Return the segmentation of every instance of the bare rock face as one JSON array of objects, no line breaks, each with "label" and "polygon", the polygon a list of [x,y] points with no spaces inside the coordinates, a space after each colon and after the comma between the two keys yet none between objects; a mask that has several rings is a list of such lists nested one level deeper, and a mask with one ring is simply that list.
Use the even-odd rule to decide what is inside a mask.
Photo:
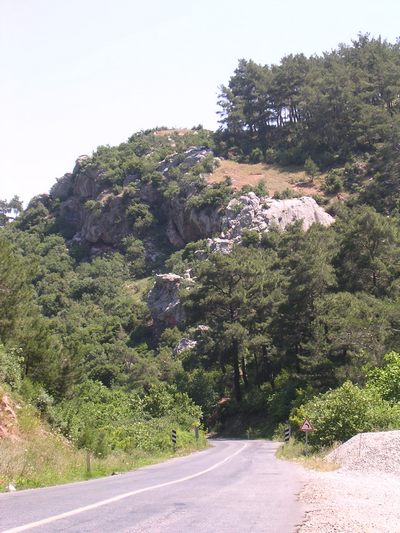
[{"label": "bare rock face", "polygon": [[[51,198],[61,201],[58,213],[61,225],[68,228],[68,233],[76,240],[85,241],[92,246],[119,246],[120,240],[133,231],[126,216],[127,200],[121,195],[117,195],[105,188],[101,169],[93,163],[90,156],[83,155],[78,158],[72,173],[66,174],[56,182],[51,191]],[[133,174],[125,177],[123,184],[137,183],[139,199],[162,213],[165,223],[165,231],[168,239],[177,249],[185,246],[188,242],[208,237],[220,231],[221,218],[218,210],[209,208],[197,209],[187,207],[187,198],[175,197],[169,201],[165,199],[156,184],[140,182],[139,176]],[[182,164],[186,172],[206,157],[214,155],[211,150],[203,146],[194,146],[182,153],[172,155],[160,163],[158,169],[163,175],[165,179],[169,179],[172,170]],[[187,196],[196,192],[195,187],[188,184]],[[86,206],[88,200],[96,202],[90,209]]]},{"label": "bare rock face", "polygon": [[[167,236],[172,245],[178,248],[185,246],[189,242],[199,240],[213,235],[221,230],[221,218],[220,209],[207,207],[202,209],[191,208],[187,206],[187,198],[175,197],[169,201],[167,233]],[[168,178],[170,170],[182,164],[188,170],[208,156],[213,156],[212,150],[201,146],[199,147],[192,147],[182,154],[175,155],[168,158],[161,163],[159,169]],[[196,193],[195,189],[188,186],[187,194]]]},{"label": "bare rock face", "polygon": [[207,245],[210,252],[217,253],[227,254],[231,253],[233,247],[234,241],[231,239],[214,238],[212,239],[208,239],[207,241]]},{"label": "bare rock face", "polygon": [[148,294],[148,304],[155,328],[155,330],[159,332],[168,327],[173,327],[183,323],[185,320],[185,313],[180,301],[179,292],[181,286],[185,279],[175,274],[169,273],[156,275],[155,285]]},{"label": "bare rock face", "polygon": [[186,200],[182,198],[174,198],[170,201],[169,218],[167,229],[167,235],[172,245],[179,248],[185,246],[188,242],[195,241],[211,236],[221,231],[221,216],[219,208],[206,208],[202,209],[188,208],[186,204]]},{"label": "bare rock face", "polygon": [[174,351],[175,354],[179,354],[186,350],[190,350],[196,347],[197,343],[196,341],[188,338],[182,338],[179,342]]},{"label": "bare rock face", "polygon": [[86,241],[92,244],[100,242],[107,245],[113,245],[119,242],[129,231],[129,222],[125,214],[126,207],[124,200],[121,196],[111,196],[104,207],[104,208],[98,211],[86,211],[83,220],[81,234]]},{"label": "bare rock face", "polygon": [[169,169],[175,168],[179,165],[184,164],[187,168],[191,168],[203,159],[208,156],[213,155],[212,150],[203,146],[193,146],[181,154],[175,154],[170,156],[160,163],[159,167],[159,171],[163,173],[164,175],[168,175]]},{"label": "bare rock face", "polygon": [[228,204],[222,224],[224,237],[231,239],[239,239],[244,228],[257,231],[261,233],[269,230],[273,225],[283,229],[298,220],[302,220],[304,230],[307,230],[312,224],[317,223],[327,226],[333,223],[334,219],[317,204],[314,199],[309,197],[281,200],[277,200],[270,198],[259,198],[255,193],[251,192],[242,196],[238,199],[234,199]]},{"label": "bare rock face", "polygon": [[50,193],[53,197],[61,200],[62,201],[66,200],[72,193],[73,185],[73,173],[66,173],[65,175],[58,179],[51,189]]},{"label": "bare rock face", "polygon": [[17,438],[17,419],[15,411],[15,407],[7,394],[3,394],[3,395],[0,401],[0,438],[6,438],[13,439]]}]

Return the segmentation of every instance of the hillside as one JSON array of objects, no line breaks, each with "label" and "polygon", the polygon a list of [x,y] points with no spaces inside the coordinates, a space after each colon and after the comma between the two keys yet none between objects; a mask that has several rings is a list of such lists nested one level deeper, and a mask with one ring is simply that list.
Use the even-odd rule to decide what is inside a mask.
[{"label": "hillside", "polygon": [[[138,132],[118,146],[99,146],[92,154],[79,157],[74,168],[58,179],[49,193],[33,198],[24,212],[17,201],[0,203],[0,383],[40,411],[42,419],[76,446],[106,455],[140,450],[154,454],[170,448],[170,428],[177,428],[182,448],[193,441],[194,425],[215,431],[237,428],[265,435],[279,432],[289,416],[296,426],[303,416],[311,416],[322,425],[312,438],[316,448],[350,437],[356,432],[395,427],[399,424],[399,389],[387,382],[391,371],[397,380],[400,343],[399,112],[396,82],[377,94],[377,64],[385,77],[400,71],[399,46],[361,36],[357,42],[319,58],[289,57],[273,68],[241,61],[219,101],[223,110],[220,130],[159,128]],[[355,417],[350,425],[341,422],[352,405]],[[336,85],[337,79],[346,80],[346,92]],[[323,66],[335,64],[333,78]]]},{"label": "hillside", "polygon": [[209,175],[208,179],[209,183],[217,183],[222,181],[228,175],[232,180],[232,185],[236,190],[248,185],[255,187],[261,180],[265,181],[269,193],[272,197],[275,193],[281,193],[287,189],[292,190],[303,196],[324,195],[320,187],[324,180],[324,175],[319,176],[316,180],[311,180],[303,169],[290,169],[274,165],[263,163],[242,163],[222,158],[217,168]]}]

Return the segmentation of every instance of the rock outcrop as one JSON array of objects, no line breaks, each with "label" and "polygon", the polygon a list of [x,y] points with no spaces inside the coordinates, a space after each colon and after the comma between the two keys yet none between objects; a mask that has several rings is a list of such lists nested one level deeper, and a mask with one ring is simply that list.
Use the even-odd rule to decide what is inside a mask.
[{"label": "rock outcrop", "polygon": [[[166,237],[170,244],[177,248],[183,248],[187,243],[209,238],[209,250],[230,253],[233,242],[240,242],[242,231],[248,229],[264,232],[275,226],[284,229],[296,220],[303,220],[303,229],[308,229],[313,222],[328,225],[333,222],[333,218],[328,214],[310,197],[282,200],[277,200],[270,198],[260,198],[252,192],[243,195],[230,201],[226,208],[216,207],[192,207],[188,199],[198,192],[194,183],[188,180],[178,194],[169,199],[163,196],[162,189],[158,184],[174,179],[177,167],[180,172],[188,172],[197,164],[206,158],[213,158],[213,151],[203,146],[193,146],[184,152],[171,155],[159,163],[157,171],[162,174],[158,182],[141,181],[140,176],[134,173],[126,176],[123,181],[124,187],[132,184],[137,196],[132,200],[128,189],[108,188],[101,170],[89,156],[80,156],[75,165],[73,172],[64,175],[51,189],[51,198],[58,201],[57,214],[57,223],[74,243],[89,244],[91,251],[117,248],[125,237],[133,232],[133,223],[127,214],[131,201],[142,202],[148,205],[156,221],[159,238]],[[147,248],[151,245],[154,233],[154,228],[139,236],[146,244],[146,258],[150,257]]]},{"label": "rock outcrop", "polygon": [[221,210],[218,208],[211,208],[197,209],[187,207],[186,199],[180,198],[173,198],[170,203],[168,222],[166,233],[169,240],[174,247],[181,248],[190,242],[208,238],[221,231]]},{"label": "rock outcrop", "polygon": [[[251,191],[237,199],[231,200],[226,209],[225,214],[221,221],[222,230],[221,237],[207,239],[207,250],[197,250],[194,255],[200,260],[206,260],[208,251],[229,254],[235,243],[240,243],[242,231],[246,229],[254,230],[260,233],[265,232],[274,226],[284,230],[288,225],[301,220],[305,231],[313,224],[317,223],[327,226],[333,223],[334,219],[319,206],[314,199],[307,197],[283,200],[277,200],[270,198],[260,198]],[[167,327],[178,325],[183,323],[185,319],[179,296],[179,291],[183,278],[172,273],[157,276],[155,285],[149,295],[149,304],[156,331],[160,332]],[[196,341],[183,338],[176,348],[176,353],[193,348]]]},{"label": "rock outcrop", "polygon": [[317,204],[313,198],[305,197],[291,199],[279,200],[271,198],[259,198],[255,193],[251,192],[241,196],[239,199],[234,199],[230,201],[226,209],[225,215],[222,221],[222,233],[221,237],[228,239],[239,239],[244,228],[257,231],[261,233],[267,231],[273,226],[285,229],[288,225],[302,219],[303,229],[307,230],[312,224],[317,223],[327,226],[334,222],[333,217],[326,212]]},{"label": "rock outcrop", "polygon": [[[189,242],[199,240],[205,238],[210,237],[221,230],[221,216],[220,209],[208,207],[201,209],[192,208],[187,205],[187,198],[192,194],[196,193],[196,189],[187,185],[186,197],[176,196],[170,200],[168,208],[168,221],[166,233],[169,240],[173,246],[180,248],[184,246]],[[213,152],[209,149],[204,147],[191,147],[182,154],[177,154],[168,158],[160,164],[159,170],[168,178],[171,170],[179,165],[181,165],[188,170],[207,157],[213,156]]]},{"label": "rock outcrop", "polygon": [[[123,238],[133,231],[126,215],[129,198],[121,194],[116,194],[105,186],[101,169],[94,164],[91,157],[83,155],[78,158],[72,173],[68,173],[58,180],[51,190],[50,197],[59,201],[58,220],[61,226],[68,229],[68,233],[75,242],[85,242],[92,246],[118,246]],[[211,236],[220,230],[221,217],[218,209],[202,209],[188,208],[186,197],[175,197],[170,200],[165,199],[155,183],[140,181],[139,175],[131,174],[124,178],[123,187],[135,182],[137,186],[139,200],[146,203],[165,220],[164,229],[167,238],[172,245],[179,248],[191,241]],[[207,148],[201,146],[190,148],[182,153],[171,155],[159,164],[158,170],[166,180],[172,179],[172,170],[181,165],[187,171],[206,157],[213,156],[213,152]],[[186,195],[197,192],[194,187],[191,192],[189,183]],[[96,204],[89,207],[88,203]]]},{"label": "rock outcrop", "polygon": [[169,177],[169,173],[171,169],[175,168],[180,165],[185,165],[187,169],[190,169],[206,157],[209,156],[213,156],[212,150],[203,146],[193,146],[184,152],[179,154],[174,154],[168,157],[160,163],[159,167],[159,171],[163,173],[165,176]]},{"label": "rock outcrop", "polygon": [[169,273],[156,275],[155,285],[150,291],[148,297],[148,303],[154,326],[156,332],[159,332],[168,327],[172,327],[183,324],[185,320],[185,313],[180,300],[179,291],[185,278],[175,274]]},{"label": "rock outcrop", "polygon": [[179,342],[174,351],[175,354],[179,354],[186,350],[190,350],[196,347],[197,343],[195,340],[187,338],[182,338]]}]

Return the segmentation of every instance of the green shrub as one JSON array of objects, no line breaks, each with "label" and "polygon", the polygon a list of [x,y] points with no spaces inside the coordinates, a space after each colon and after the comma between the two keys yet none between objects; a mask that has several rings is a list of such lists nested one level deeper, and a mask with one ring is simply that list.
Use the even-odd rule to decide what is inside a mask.
[{"label": "green shrub", "polygon": [[323,184],[323,189],[326,193],[331,194],[335,194],[343,190],[344,186],[343,187],[343,182],[340,171],[336,170],[332,170],[326,175],[324,186]]},{"label": "green shrub", "polygon": [[293,424],[299,426],[306,416],[311,422],[316,430],[310,434],[310,443],[318,446],[328,446],[336,442],[342,442],[361,432],[388,430],[400,426],[400,405],[393,406],[381,397],[377,389],[371,388],[361,388],[347,381],[339,388],[314,397],[292,412],[290,419]]},{"label": "green shrub", "polygon": [[19,390],[21,383],[22,372],[21,365],[23,359],[18,349],[14,349],[10,348],[6,349],[1,343],[0,345],[0,383],[4,383],[8,384],[11,388],[15,390]]},{"label": "green shrub", "polygon": [[308,157],[305,162],[304,165],[304,169],[307,175],[313,178],[318,174],[319,170],[318,166],[317,165],[313,160],[311,157]]},{"label": "green shrub", "polygon": [[277,153],[275,149],[273,148],[269,148],[266,150],[265,157],[265,161],[270,164],[275,163],[277,160]]},{"label": "green shrub", "polygon": [[384,399],[390,402],[395,403],[400,402],[400,354],[393,351],[386,355],[384,359],[385,363],[384,367],[373,369],[368,375],[368,386],[376,388]]},{"label": "green shrub", "polygon": [[87,381],[75,388],[73,398],[61,402],[56,408],[55,421],[63,433],[80,447],[84,447],[104,457],[112,450],[133,450],[138,448],[148,451],[165,451],[171,447],[170,434],[172,428],[191,435],[194,424],[198,424],[201,414],[201,409],[193,403],[187,394],[178,392],[175,386],[166,385],[152,386],[146,395],[127,394],[121,390],[110,390],[99,382]]},{"label": "green shrub", "polygon": [[250,156],[250,162],[253,163],[259,163],[263,158],[263,154],[261,149],[257,147],[252,150]]},{"label": "green shrub", "polygon": [[278,191],[274,193],[273,198],[276,199],[280,200],[287,199],[297,198],[301,197],[301,193],[299,193],[291,189],[287,188],[280,192],[278,192]]},{"label": "green shrub", "polygon": [[190,197],[187,203],[188,206],[193,208],[200,209],[208,207],[213,207],[213,208],[227,205],[233,194],[233,190],[229,182],[226,180],[219,183],[215,183],[210,186],[202,188],[202,191]]}]

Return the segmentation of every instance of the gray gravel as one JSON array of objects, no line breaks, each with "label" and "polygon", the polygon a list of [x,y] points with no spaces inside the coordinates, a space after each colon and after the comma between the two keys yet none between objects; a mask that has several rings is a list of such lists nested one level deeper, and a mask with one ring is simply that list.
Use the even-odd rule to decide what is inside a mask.
[{"label": "gray gravel", "polygon": [[328,472],[310,472],[309,482],[299,497],[308,510],[305,523],[299,528],[299,533],[400,533],[400,431],[390,431],[392,432],[366,433],[354,437],[329,454],[327,459],[335,462],[341,466],[339,470]]}]

